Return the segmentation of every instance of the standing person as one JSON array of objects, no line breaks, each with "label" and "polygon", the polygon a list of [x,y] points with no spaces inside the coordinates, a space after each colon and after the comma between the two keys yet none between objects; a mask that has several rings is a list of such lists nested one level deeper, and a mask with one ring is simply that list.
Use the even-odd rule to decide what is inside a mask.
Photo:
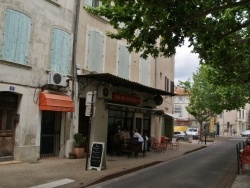
[{"label": "standing person", "polygon": [[139,141],[137,142],[143,143],[144,141],[143,137],[138,133],[137,129],[134,129],[133,132],[133,137],[137,139]]},{"label": "standing person", "polygon": [[140,144],[137,146],[139,146],[141,151],[143,151],[144,144],[144,140],[142,136],[138,133],[137,129],[134,129],[133,132],[133,138],[135,138],[136,139],[138,144]]},{"label": "standing person", "polygon": [[149,140],[146,132],[144,132],[143,137],[143,138],[145,142],[145,148],[142,148],[146,150],[144,151],[149,151],[148,144],[148,140]]}]

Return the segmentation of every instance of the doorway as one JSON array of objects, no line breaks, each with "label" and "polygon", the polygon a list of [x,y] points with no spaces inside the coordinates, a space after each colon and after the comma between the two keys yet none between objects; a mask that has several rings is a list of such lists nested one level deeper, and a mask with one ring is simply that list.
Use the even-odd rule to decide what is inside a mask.
[{"label": "doorway", "polygon": [[140,114],[136,113],[135,116],[135,127],[133,128],[137,129],[138,133],[142,134],[143,132],[143,114]]},{"label": "doorway", "polygon": [[7,92],[1,92],[0,95],[0,161],[11,160],[13,160],[14,147],[15,133],[15,126],[14,117],[16,113],[17,105],[17,96],[18,95]]},{"label": "doorway", "polygon": [[59,156],[60,146],[60,142],[61,122],[61,114],[60,112],[50,111],[42,111],[42,116],[41,135],[41,140],[40,157]]}]

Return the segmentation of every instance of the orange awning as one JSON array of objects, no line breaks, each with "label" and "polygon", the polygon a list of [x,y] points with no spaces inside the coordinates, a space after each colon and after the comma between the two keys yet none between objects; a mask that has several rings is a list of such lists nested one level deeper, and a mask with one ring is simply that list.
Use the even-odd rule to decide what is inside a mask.
[{"label": "orange awning", "polygon": [[53,94],[49,93],[42,92],[41,94],[40,92],[39,103],[39,108],[40,110],[55,111],[72,112],[74,111],[74,105],[73,101],[69,96]]}]

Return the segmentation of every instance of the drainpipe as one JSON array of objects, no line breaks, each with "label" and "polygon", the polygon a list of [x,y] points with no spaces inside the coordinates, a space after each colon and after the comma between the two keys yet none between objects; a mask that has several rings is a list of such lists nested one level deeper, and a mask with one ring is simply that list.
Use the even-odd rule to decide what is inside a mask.
[{"label": "drainpipe", "polygon": [[[72,92],[71,97],[74,102],[75,93],[75,89],[76,85],[75,83],[77,78],[76,63],[76,51],[77,45],[78,27],[79,18],[80,4],[80,0],[77,0],[76,3],[75,11],[74,28],[73,44],[72,55]],[[71,117],[70,136],[69,140],[66,141],[65,155],[68,159],[69,158],[69,154],[72,150],[73,143],[73,139],[74,119],[74,112],[71,112]]]},{"label": "drainpipe", "polygon": [[155,61],[155,88],[158,88],[156,87],[157,79],[157,59],[155,58],[154,57]]},{"label": "drainpipe", "polygon": [[72,63],[72,77],[73,75],[72,84],[72,98],[74,101],[75,91],[75,83],[77,78],[76,63],[76,53],[77,45],[78,29],[79,18],[80,6],[80,0],[77,0],[76,7],[76,13],[74,23],[74,35],[73,46]]}]

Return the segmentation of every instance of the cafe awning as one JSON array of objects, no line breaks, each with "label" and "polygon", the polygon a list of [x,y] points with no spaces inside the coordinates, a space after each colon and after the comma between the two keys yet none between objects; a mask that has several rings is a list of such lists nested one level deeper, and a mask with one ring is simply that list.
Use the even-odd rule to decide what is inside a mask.
[{"label": "cafe awning", "polygon": [[41,92],[39,98],[39,108],[40,110],[55,111],[69,112],[73,112],[74,110],[74,105],[73,101],[70,96],[54,94],[43,92]]},{"label": "cafe awning", "polygon": [[[103,82],[111,84],[114,86],[121,86],[125,88],[128,88],[136,90],[140,92],[143,92],[155,95],[171,96],[175,96],[174,92],[170,92],[159,89],[146,86],[139,83],[128,80],[108,73],[97,73],[99,74],[94,74],[78,75],[78,79],[84,78],[85,79],[89,79],[96,80],[103,83]],[[172,81],[171,88],[174,88],[174,84]]]},{"label": "cafe awning", "polygon": [[179,119],[178,118],[175,114],[167,113],[165,111],[165,115],[168,116],[169,116],[175,119]]}]

